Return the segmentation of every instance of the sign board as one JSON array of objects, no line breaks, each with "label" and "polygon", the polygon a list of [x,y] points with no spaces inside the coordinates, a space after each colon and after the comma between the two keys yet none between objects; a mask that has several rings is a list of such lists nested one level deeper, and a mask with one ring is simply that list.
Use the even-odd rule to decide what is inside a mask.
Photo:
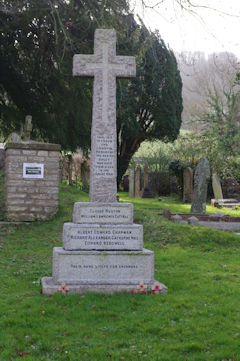
[{"label": "sign board", "polygon": [[23,178],[44,178],[44,164],[34,163],[23,163]]}]

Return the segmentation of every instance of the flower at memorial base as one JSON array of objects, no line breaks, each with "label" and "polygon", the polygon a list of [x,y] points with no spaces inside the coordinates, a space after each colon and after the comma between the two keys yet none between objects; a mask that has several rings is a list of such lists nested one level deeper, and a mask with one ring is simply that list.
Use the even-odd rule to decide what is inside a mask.
[{"label": "flower at memorial base", "polygon": [[141,292],[146,293],[147,285],[144,284],[142,280],[137,287],[137,289]]},{"label": "flower at memorial base", "polygon": [[152,287],[152,294],[159,294],[161,290],[161,288],[158,284],[154,284]]},{"label": "flower at memorial base", "polygon": [[66,294],[69,290],[66,285],[67,284],[63,283],[62,284],[59,288],[58,290],[63,293]]},{"label": "flower at memorial base", "polygon": [[131,289],[130,292],[132,294],[138,294],[138,290],[136,289]]}]

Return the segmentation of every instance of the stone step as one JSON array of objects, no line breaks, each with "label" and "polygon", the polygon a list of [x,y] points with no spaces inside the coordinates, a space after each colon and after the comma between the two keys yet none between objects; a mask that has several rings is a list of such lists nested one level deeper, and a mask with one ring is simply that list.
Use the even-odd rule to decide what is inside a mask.
[{"label": "stone step", "polygon": [[126,225],[118,224],[120,225],[104,224],[87,224],[65,223],[63,227],[63,248],[66,250],[142,250],[143,246],[143,229],[142,225],[132,224]]},{"label": "stone step", "polygon": [[133,205],[130,203],[118,203],[120,202],[113,203],[91,202],[77,202],[74,204],[73,217],[73,223],[82,223],[89,224],[87,223],[108,224],[133,224]]},{"label": "stone step", "polygon": [[[119,292],[131,292],[132,290],[136,290],[137,285],[127,284],[106,284],[93,284],[89,285],[87,284],[71,285],[67,284],[67,293],[72,294],[76,294],[87,292],[112,293]],[[42,294],[52,295],[60,291],[60,285],[54,283],[53,277],[43,277],[41,281],[42,287]],[[153,281],[155,282],[147,284],[147,290],[151,292],[153,285],[154,287],[159,286],[159,294],[167,294],[168,288],[162,283],[155,280]]]},{"label": "stone step", "polygon": [[105,284],[114,285],[121,284],[138,285],[140,281],[142,281],[147,284],[152,284],[154,281],[154,254],[151,250],[144,249],[140,251],[67,251],[60,247],[54,247],[53,252],[53,280],[55,284],[62,284],[60,283],[88,285]]}]

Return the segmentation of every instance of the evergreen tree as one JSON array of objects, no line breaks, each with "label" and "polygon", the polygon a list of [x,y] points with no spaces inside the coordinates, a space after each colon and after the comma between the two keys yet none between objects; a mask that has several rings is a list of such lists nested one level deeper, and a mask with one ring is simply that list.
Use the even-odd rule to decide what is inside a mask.
[{"label": "evergreen tree", "polygon": [[144,139],[155,139],[174,140],[177,136],[180,127],[182,106],[181,89],[181,81],[174,55],[165,45],[159,35],[148,32],[142,23],[137,24],[129,10],[127,0],[106,1],[92,0],[73,0],[69,2],[62,0],[51,1],[47,0],[17,0],[13,1],[3,0],[0,10],[1,31],[0,36],[0,132],[6,137],[11,131],[20,129],[27,114],[32,114],[34,130],[33,137],[47,141],[61,143],[62,149],[74,151],[77,147],[88,148],[90,143],[92,96],[92,79],[72,77],[72,58],[75,53],[93,53],[94,29],[99,28],[115,28],[117,32],[117,55],[133,55],[137,57],[137,78],[130,80],[118,80],[117,104],[118,156],[119,178],[123,175],[133,154]]}]

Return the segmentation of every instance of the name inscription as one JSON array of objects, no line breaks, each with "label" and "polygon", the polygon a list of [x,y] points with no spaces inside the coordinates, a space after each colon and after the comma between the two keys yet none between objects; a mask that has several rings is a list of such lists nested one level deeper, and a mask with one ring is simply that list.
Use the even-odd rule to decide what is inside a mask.
[{"label": "name inscription", "polygon": [[126,224],[128,223],[132,223],[133,219],[133,212],[132,207],[123,204],[114,206],[108,206],[101,204],[99,206],[89,203],[90,204],[86,207],[83,205],[76,203],[74,207],[73,222],[76,223],[110,223],[117,224],[122,223]]},{"label": "name inscription", "polygon": [[93,249],[100,250],[114,250],[112,249],[120,250],[118,249],[127,250],[138,250],[142,248],[143,244],[143,231],[141,225],[128,225],[124,226],[120,225],[107,225],[105,224],[101,226],[94,225],[80,225],[69,223],[64,223],[63,239],[63,243],[64,249],[69,250],[78,250],[83,249],[89,250]]}]

